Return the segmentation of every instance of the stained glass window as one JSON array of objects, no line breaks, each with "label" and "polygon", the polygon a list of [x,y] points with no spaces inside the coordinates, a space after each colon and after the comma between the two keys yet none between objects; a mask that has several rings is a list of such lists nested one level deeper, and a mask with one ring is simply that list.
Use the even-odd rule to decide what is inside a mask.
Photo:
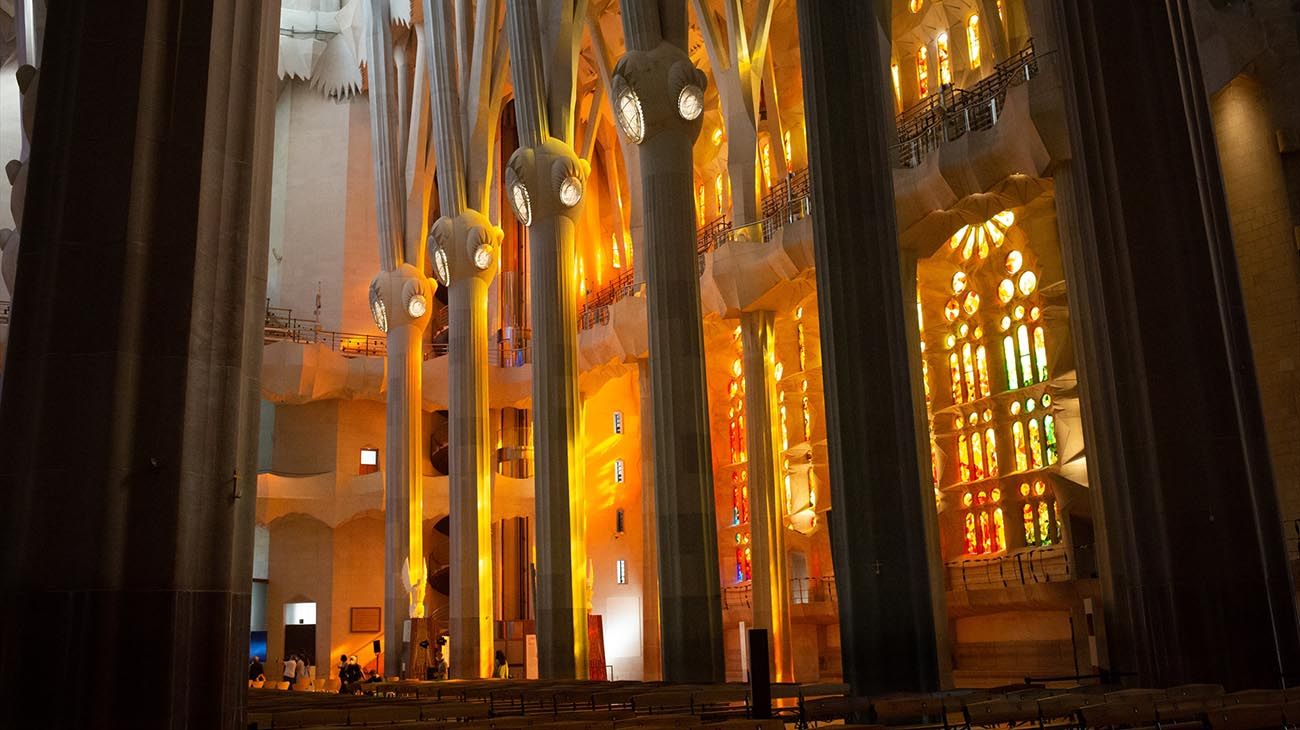
[{"label": "stained glass window", "polygon": [[967,22],[967,39],[969,64],[971,69],[975,69],[979,68],[981,63],[980,54],[979,21],[979,15],[971,15]]},{"label": "stained glass window", "polygon": [[936,40],[936,45],[939,75],[941,85],[947,85],[952,83],[952,68],[949,47],[949,38],[947,33],[941,33]]},{"label": "stained glass window", "polygon": [[1017,361],[1015,349],[1015,343],[1012,337],[1009,335],[1003,339],[1003,350],[1004,360],[1009,389],[1013,390],[1020,387],[1017,367],[1016,365]]},{"label": "stained glass window", "polygon": [[923,45],[918,48],[916,55],[916,61],[918,88],[918,96],[923,97],[929,95],[929,80],[928,57],[928,51],[926,46]]},{"label": "stained glass window", "polygon": [[994,428],[990,427],[985,430],[985,443],[986,455],[988,467],[987,471],[990,476],[999,476],[999,467],[997,455],[997,443]]},{"label": "stained glass window", "polygon": [[960,479],[961,482],[969,482],[972,478],[972,469],[970,457],[970,452],[966,435],[964,433],[959,435],[958,440]]},{"label": "stained glass window", "polygon": [[1043,417],[1043,424],[1046,464],[1051,465],[1056,464],[1059,459],[1055,424],[1055,420],[1053,416],[1049,414]]},{"label": "stained glass window", "polygon": [[1033,336],[1034,340],[1035,357],[1037,368],[1037,373],[1039,382],[1045,382],[1048,378],[1047,348],[1046,345],[1044,328],[1040,326],[1035,328]]},{"label": "stained glass window", "polygon": [[1039,423],[1037,420],[1032,418],[1028,420],[1027,426],[1030,450],[1030,462],[1033,469],[1040,469],[1044,466]]},{"label": "stained glass window", "polygon": [[1018,472],[1028,471],[1029,463],[1026,439],[1023,426],[1021,422],[1017,421],[1012,424],[1013,444],[1015,454],[1016,468]]}]

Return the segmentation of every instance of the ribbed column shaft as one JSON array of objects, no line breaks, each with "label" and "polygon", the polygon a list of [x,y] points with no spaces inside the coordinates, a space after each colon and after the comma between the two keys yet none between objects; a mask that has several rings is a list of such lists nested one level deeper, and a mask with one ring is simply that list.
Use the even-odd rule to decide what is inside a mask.
[{"label": "ribbed column shaft", "polygon": [[378,223],[381,265],[384,271],[391,271],[404,261],[404,228],[405,214],[398,146],[401,135],[397,99],[390,80],[394,72],[389,0],[371,0],[372,21],[368,40],[369,60],[367,65],[372,153],[375,168],[376,212]]},{"label": "ribbed column shaft", "polygon": [[482,558],[491,555],[491,512],[492,448],[488,401],[488,283],[476,275],[453,282],[449,289],[450,369],[449,398],[450,488],[450,581],[451,677],[472,679],[491,676],[493,656],[493,613],[491,561]]},{"label": "ribbed column shaft", "polygon": [[[44,728],[244,728],[256,488],[256,440],[274,120],[278,6],[255,0],[209,3],[158,0],[148,3],[50,3],[27,197],[22,260],[19,266],[0,414],[0,694],[0,715],[11,725],[26,717]],[[192,668],[196,671],[161,671],[147,693],[123,666]],[[30,676],[61,677],[57,682],[17,682]]]},{"label": "ribbed column shaft", "polygon": [[536,147],[550,135],[547,117],[546,91],[542,61],[541,36],[538,24],[535,0],[506,0],[506,27],[511,56],[510,65],[515,94],[515,107],[521,148]]},{"label": "ribbed column shaft", "polygon": [[774,352],[774,315],[771,311],[743,312],[741,319],[743,351],[742,358],[745,387],[746,438],[750,525],[753,560],[752,593],[753,627],[769,629],[771,677],[775,681],[793,680],[793,660],[791,648],[790,608],[791,596],[785,546],[785,510],[784,487],[776,445],[779,441]]},{"label": "ribbed column shaft", "polygon": [[1043,5],[1061,44],[1058,58],[1072,158],[1061,179],[1063,259],[1070,290],[1072,328],[1080,332],[1080,372],[1085,398],[1089,469],[1102,478],[1093,492],[1111,666],[1138,672],[1143,685],[1166,686],[1193,681],[1217,681],[1234,688],[1271,685],[1300,671],[1300,639],[1259,395],[1215,143],[1187,1],[1120,4],[1105,8],[1057,0]]},{"label": "ribbed column shaft", "polygon": [[932,497],[922,493],[917,457],[908,351],[902,290],[889,150],[893,127],[888,61],[890,41],[888,4],[841,0],[799,0],[798,11],[813,190],[813,221],[832,502],[829,524],[839,607],[843,671],[855,694],[936,690],[939,682],[923,512],[934,509]]},{"label": "ribbed column shaft", "polygon": [[403,658],[403,622],[410,617],[409,595],[404,583],[423,577],[422,518],[422,475],[420,449],[421,403],[422,329],[412,324],[391,327],[387,337],[387,382],[385,477],[385,585],[383,669],[386,676],[398,676]]},{"label": "ribbed column shaft", "polygon": [[530,229],[530,251],[533,334],[533,379],[537,576],[537,628],[540,677],[545,678],[583,678],[587,676],[587,637],[585,603],[586,572],[584,518],[576,506],[582,491],[582,460],[578,452],[580,410],[577,357],[577,278],[574,225],[567,217],[556,215],[534,222]]},{"label": "ribbed column shaft", "polygon": [[643,671],[645,680],[657,680],[662,678],[660,625],[657,523],[655,502],[654,445],[652,424],[653,418],[653,400],[651,392],[651,375],[648,360],[637,360],[637,370],[639,391],[641,448],[643,550],[642,569],[643,641]]},{"label": "ribbed column shaft", "polygon": [[657,0],[624,0],[621,4],[621,15],[627,51],[650,51],[660,42],[662,35],[659,13],[659,5]]},{"label": "ribbed column shaft", "polygon": [[454,62],[455,56],[451,34],[446,31],[452,21],[448,6],[449,0],[427,0],[423,23],[429,51],[426,55],[431,96],[433,136],[437,170],[438,193],[441,215],[455,218],[466,208],[465,159],[460,101]]},{"label": "ribbed column shaft", "polygon": [[679,129],[660,132],[641,146],[642,197],[646,245],[637,258],[645,268],[648,294],[648,324],[655,459],[654,464],[658,529],[663,670],[666,681],[722,682],[725,677],[716,519],[705,377],[699,278],[696,263],[691,135]]}]

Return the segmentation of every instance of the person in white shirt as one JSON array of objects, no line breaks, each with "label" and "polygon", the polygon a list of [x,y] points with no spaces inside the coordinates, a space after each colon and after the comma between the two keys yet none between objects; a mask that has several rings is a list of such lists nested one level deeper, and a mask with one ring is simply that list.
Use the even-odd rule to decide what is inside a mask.
[{"label": "person in white shirt", "polygon": [[296,658],[295,677],[297,681],[303,681],[308,679],[307,665],[302,655],[298,655]]},{"label": "person in white shirt", "polygon": [[291,685],[294,680],[296,673],[296,667],[297,663],[295,657],[291,655],[284,661],[282,681],[289,682]]}]

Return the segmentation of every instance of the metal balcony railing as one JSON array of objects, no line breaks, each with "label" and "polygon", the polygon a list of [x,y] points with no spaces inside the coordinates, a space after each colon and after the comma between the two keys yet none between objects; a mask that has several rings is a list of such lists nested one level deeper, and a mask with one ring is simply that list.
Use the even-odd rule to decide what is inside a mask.
[{"label": "metal balcony railing", "polygon": [[1066,546],[1055,546],[1031,548],[1013,553],[978,559],[965,559],[948,563],[946,569],[950,589],[972,590],[1006,588],[1016,586],[1066,582],[1082,577],[1091,577],[1080,571],[1074,556]]},{"label": "metal balcony railing", "polygon": [[[837,599],[834,576],[790,578],[791,604],[796,605],[827,603],[834,603]],[[723,609],[748,608],[752,606],[752,583],[746,582],[741,584],[723,587]]]},{"label": "metal balcony railing", "polygon": [[1032,39],[1024,49],[996,66],[993,73],[968,89],[957,89],[950,86],[940,87],[939,91],[899,116],[897,124],[897,141],[891,152],[895,166],[906,168],[919,167],[927,154],[947,142],[953,141],[972,131],[988,129],[996,124],[1005,106],[1007,92],[1011,87],[1025,82],[1037,75],[1039,68]]},{"label": "metal balcony railing", "polygon": [[[291,309],[268,306],[264,324],[264,343],[285,341],[303,344],[322,345],[347,357],[366,356],[386,357],[386,338],[381,335],[349,333],[323,329],[317,321],[294,317]],[[496,343],[489,347],[489,364],[498,367],[516,367],[531,362],[531,348],[527,345],[511,345],[507,343]],[[428,360],[448,354],[449,347],[447,343],[425,343],[423,350],[423,359]],[[433,325],[445,329],[447,308],[443,308],[433,317]]]},{"label": "metal balcony railing", "polygon": [[[704,256],[728,241],[768,242],[784,225],[810,215],[811,191],[808,169],[789,173],[786,179],[774,185],[761,201],[762,220],[736,229],[728,216],[721,216],[706,223],[697,230],[696,237],[699,274],[703,274]],[[608,309],[610,305],[634,292],[633,271],[625,271],[619,278],[604,287],[588,294],[579,311],[579,328],[584,330],[608,323],[609,318]]]}]

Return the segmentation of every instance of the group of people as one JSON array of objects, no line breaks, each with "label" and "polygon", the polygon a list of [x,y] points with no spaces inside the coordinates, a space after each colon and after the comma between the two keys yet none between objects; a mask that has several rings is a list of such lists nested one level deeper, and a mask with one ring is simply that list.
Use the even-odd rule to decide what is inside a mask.
[{"label": "group of people", "polygon": [[[356,656],[343,654],[339,658],[337,669],[340,685],[339,694],[359,694],[361,684],[382,682],[382,678],[376,669],[363,670]],[[284,660],[282,680],[292,685],[296,679],[308,676],[307,665],[302,654],[292,654]],[[447,666],[442,649],[447,639],[439,637],[430,662],[431,679],[447,679]],[[494,659],[494,677],[505,679],[509,678],[509,667],[504,652],[497,650]],[[260,657],[253,656],[249,668],[249,680],[266,682],[265,669]]]},{"label": "group of people", "polygon": [[338,673],[340,681],[339,694],[358,694],[362,683],[377,683],[383,680],[376,669],[371,668],[367,673],[363,671],[355,655],[344,655],[339,656]]}]

